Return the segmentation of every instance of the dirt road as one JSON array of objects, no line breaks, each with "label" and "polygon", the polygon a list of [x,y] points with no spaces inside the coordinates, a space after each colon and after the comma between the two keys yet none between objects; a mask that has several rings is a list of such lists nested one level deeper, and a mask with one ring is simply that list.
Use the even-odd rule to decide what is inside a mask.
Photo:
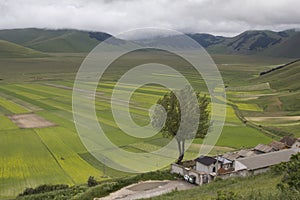
[{"label": "dirt road", "polygon": [[130,185],[115,192],[110,194],[109,196],[101,198],[94,198],[94,200],[116,200],[114,199],[121,200],[134,200],[144,198],[148,198],[161,195],[172,191],[176,189],[181,190],[185,190],[190,189],[197,186],[185,182],[183,181],[171,181],[165,180],[167,181],[151,181],[141,182],[136,184]]}]

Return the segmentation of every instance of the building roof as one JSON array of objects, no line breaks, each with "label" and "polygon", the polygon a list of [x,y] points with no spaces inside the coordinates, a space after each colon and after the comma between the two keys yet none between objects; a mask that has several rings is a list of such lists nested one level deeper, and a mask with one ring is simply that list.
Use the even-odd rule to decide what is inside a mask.
[{"label": "building roof", "polygon": [[268,153],[273,151],[273,148],[271,146],[263,144],[259,144],[253,149],[264,153]]},{"label": "building roof", "polygon": [[223,157],[217,157],[216,159],[220,162],[224,164],[228,164],[232,163],[232,161],[227,159]]},{"label": "building roof", "polygon": [[215,158],[208,156],[200,156],[199,158],[195,159],[195,161],[207,166],[211,166],[209,165],[216,163],[217,160]]},{"label": "building roof", "polygon": [[290,159],[291,155],[295,154],[298,152],[296,151],[291,149],[288,149],[284,150],[268,153],[257,155],[250,157],[238,159],[237,161],[244,165],[247,169],[248,170],[253,170],[267,167],[272,166],[278,164],[282,162],[288,162]]},{"label": "building roof", "polygon": [[297,140],[298,139],[288,136],[286,136],[279,141],[283,143],[288,147],[292,147],[293,145]]},{"label": "building roof", "polygon": [[189,160],[187,161],[183,161],[181,165],[185,167],[190,168],[194,167],[196,164],[197,163],[193,160]]},{"label": "building roof", "polygon": [[274,141],[269,144],[274,150],[280,150],[285,148],[285,144],[281,142],[277,141]]},{"label": "building roof", "polygon": [[238,153],[239,156],[244,157],[249,157],[255,155],[256,155],[254,151],[250,149],[242,149],[244,150],[240,150]]},{"label": "building roof", "polygon": [[232,161],[235,160],[241,156],[236,152],[228,152],[230,153],[225,153],[223,156],[223,158],[225,158]]}]

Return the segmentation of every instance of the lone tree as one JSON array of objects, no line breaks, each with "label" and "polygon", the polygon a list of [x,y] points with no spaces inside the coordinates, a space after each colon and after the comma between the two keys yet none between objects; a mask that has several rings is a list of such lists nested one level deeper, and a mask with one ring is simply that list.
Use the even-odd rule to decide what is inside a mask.
[{"label": "lone tree", "polygon": [[[199,92],[194,94],[192,89],[190,86],[186,86],[185,88],[177,92],[176,91],[177,97],[173,91],[172,91],[164,95],[164,97],[158,100],[157,104],[162,106],[164,108],[167,115],[164,119],[163,110],[158,107],[155,108],[152,114],[151,121],[153,127],[160,128],[162,127],[161,131],[162,131],[164,137],[175,137],[178,144],[179,156],[177,161],[178,165],[183,160],[185,149],[185,141],[189,139],[198,138],[204,138],[208,131],[210,126],[209,114],[208,107],[209,103],[205,95],[201,96]],[[191,95],[196,95],[198,102],[193,103],[191,99]],[[192,113],[195,113],[198,108],[200,114],[200,118],[199,115],[197,117]],[[196,129],[193,127],[198,124],[196,134],[192,134],[192,131]],[[178,135],[180,127],[185,127],[180,132]],[[182,106],[180,106],[180,101],[181,103]]]}]

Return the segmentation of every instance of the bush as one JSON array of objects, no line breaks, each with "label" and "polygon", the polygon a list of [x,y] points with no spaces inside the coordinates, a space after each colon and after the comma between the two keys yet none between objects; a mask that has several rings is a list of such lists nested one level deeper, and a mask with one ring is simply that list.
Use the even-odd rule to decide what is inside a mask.
[{"label": "bush", "polygon": [[90,189],[84,193],[79,195],[74,199],[83,200],[88,200],[92,199],[96,197],[103,197],[108,195],[112,192],[114,192],[122,188],[140,181],[155,180],[174,180],[174,175],[172,175],[168,170],[164,171],[160,171],[150,172],[129,177],[115,179],[104,181],[98,183],[99,185]]},{"label": "bush", "polygon": [[282,182],[283,183],[278,184],[278,188],[282,190],[287,189],[294,190],[300,192],[300,153],[297,154],[292,156],[289,162],[286,163],[284,177],[283,175]]},{"label": "bush", "polygon": [[97,185],[98,185],[98,183],[93,176],[90,176],[88,179],[87,183],[89,187],[93,187]]},{"label": "bush", "polygon": [[239,199],[238,195],[231,191],[219,191],[217,192],[217,196],[216,200],[239,200],[240,198]]},{"label": "bush", "polygon": [[37,194],[32,195],[20,196],[17,197],[17,200],[69,200],[73,198],[75,196],[86,191],[88,187],[84,186],[73,186],[66,189],[56,190],[54,191]]},{"label": "bush", "polygon": [[271,173],[272,173],[276,175],[282,175],[286,169],[286,165],[288,164],[284,163],[281,163],[276,165],[275,165],[270,168]]},{"label": "bush", "polygon": [[37,194],[53,191],[58,190],[67,189],[70,187],[67,185],[62,185],[64,184],[56,185],[49,185],[43,184],[45,185],[41,185],[35,188],[27,188],[20,194],[17,196],[24,196],[28,195]]}]

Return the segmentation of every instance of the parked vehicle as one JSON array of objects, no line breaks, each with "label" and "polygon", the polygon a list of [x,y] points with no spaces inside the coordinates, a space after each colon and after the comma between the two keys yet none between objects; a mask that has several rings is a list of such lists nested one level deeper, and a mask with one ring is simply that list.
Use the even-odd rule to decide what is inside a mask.
[{"label": "parked vehicle", "polygon": [[196,180],[196,177],[192,175],[188,176],[190,175],[184,175],[184,179],[187,183],[188,182],[192,184],[195,184]]},{"label": "parked vehicle", "polygon": [[189,175],[184,175],[184,180],[188,182],[189,180]]}]

